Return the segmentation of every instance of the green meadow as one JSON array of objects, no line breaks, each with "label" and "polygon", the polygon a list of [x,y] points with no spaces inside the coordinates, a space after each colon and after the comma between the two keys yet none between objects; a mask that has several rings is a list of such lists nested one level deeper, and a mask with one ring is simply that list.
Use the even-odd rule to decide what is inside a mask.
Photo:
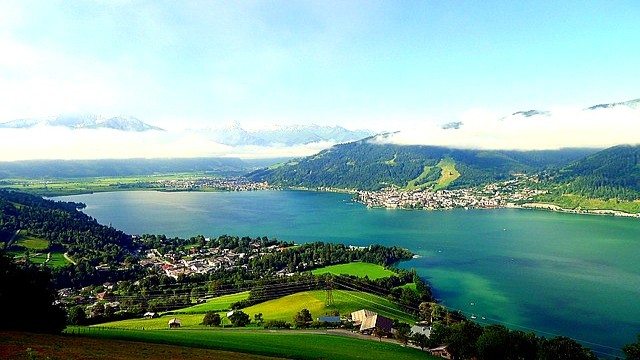
[{"label": "green meadow", "polygon": [[216,312],[230,310],[233,303],[243,300],[248,299],[249,295],[248,291],[227,295],[217,297],[209,300],[205,303],[196,305],[186,308],[175,311],[174,312],[184,313],[191,314],[203,314],[209,311],[214,311]]},{"label": "green meadow", "polygon": [[[384,298],[379,296],[363,292],[340,290],[333,290],[334,305],[326,307],[326,292],[322,290],[315,290],[297,293],[261,303],[242,309],[246,313],[253,319],[255,314],[262,313],[264,320],[283,320],[291,322],[296,313],[305,308],[310,311],[314,319],[324,315],[333,310],[338,310],[340,314],[348,314],[354,311],[364,308],[374,311],[384,316],[413,324],[414,319],[403,311],[396,305]],[[248,297],[248,292],[227,295],[209,300],[207,303],[173,311],[154,319],[146,319],[142,318],[117,321],[96,325],[102,327],[125,329],[149,330],[153,329],[158,330],[168,328],[168,321],[175,317],[180,319],[182,328],[200,329],[205,327],[201,324],[205,311],[214,311],[219,313],[223,319],[223,325],[229,325],[230,321],[226,317],[226,313],[230,308],[231,303]],[[249,327],[256,327],[252,323]]]},{"label": "green meadow", "polygon": [[47,249],[49,245],[49,241],[48,240],[35,237],[28,234],[23,230],[21,230],[14,240],[15,244],[22,246],[30,250],[38,251]]},{"label": "green meadow", "polygon": [[150,343],[175,345],[194,348],[205,348],[289,358],[298,359],[358,359],[383,358],[403,360],[416,359],[437,359],[424,352],[414,348],[400,346],[396,343],[382,342],[369,339],[359,339],[351,337],[329,334],[325,332],[280,331],[267,331],[255,330],[251,331],[211,329],[193,330],[182,329],[166,330],[131,330],[71,327],[66,329],[67,334],[78,336],[102,339],[112,339],[136,341]]},{"label": "green meadow", "polygon": [[372,280],[391,276],[395,274],[393,271],[387,269],[380,265],[363,262],[350,262],[352,263],[341,264],[328,266],[312,270],[312,275],[317,275],[329,273],[340,275],[351,275],[359,277],[367,277]]}]

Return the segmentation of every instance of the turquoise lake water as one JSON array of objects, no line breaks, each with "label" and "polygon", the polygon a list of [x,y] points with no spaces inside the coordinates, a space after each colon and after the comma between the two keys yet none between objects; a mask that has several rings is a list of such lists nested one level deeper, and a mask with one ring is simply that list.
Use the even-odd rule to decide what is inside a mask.
[{"label": "turquoise lake water", "polygon": [[314,241],[337,242],[354,245],[382,244],[406,247],[422,257],[400,264],[405,268],[416,268],[419,274],[433,286],[435,295],[448,307],[476,315],[479,323],[499,323],[523,331],[534,330],[540,335],[551,337],[562,334],[577,339],[603,356],[608,354],[620,357],[619,347],[634,341],[640,330],[640,220],[634,219],[555,213],[520,209],[417,211],[370,209],[351,201],[347,194],[294,191],[263,191],[259,192],[188,192],[172,193],[150,192],[117,192],[61,197],[56,199],[87,203],[85,212],[104,224],[109,224],[130,234],[155,233],[170,236],[190,237],[200,234],[213,237],[223,234],[243,236],[266,236],[300,243]]}]

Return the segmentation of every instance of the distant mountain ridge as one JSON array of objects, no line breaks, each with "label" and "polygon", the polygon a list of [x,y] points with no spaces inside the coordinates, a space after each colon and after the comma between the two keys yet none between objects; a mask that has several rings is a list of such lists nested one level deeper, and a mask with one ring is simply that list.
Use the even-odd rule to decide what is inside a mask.
[{"label": "distant mountain ridge", "polygon": [[374,132],[367,130],[349,130],[341,126],[299,125],[277,126],[269,129],[251,130],[245,130],[239,122],[234,122],[224,127],[210,129],[198,130],[199,133],[203,134],[218,143],[231,146],[260,146],[281,145],[288,146],[303,145],[322,142],[337,143],[347,142],[357,140],[374,135]]},{"label": "distant mountain ridge", "polygon": [[151,130],[164,131],[164,129],[146,123],[134,117],[129,116],[107,117],[91,114],[81,114],[79,115],[62,115],[54,117],[42,119],[21,119],[0,123],[0,128],[20,128],[24,129],[39,126],[47,126],[62,127],[72,129],[99,129],[103,128],[124,131],[142,132]]}]

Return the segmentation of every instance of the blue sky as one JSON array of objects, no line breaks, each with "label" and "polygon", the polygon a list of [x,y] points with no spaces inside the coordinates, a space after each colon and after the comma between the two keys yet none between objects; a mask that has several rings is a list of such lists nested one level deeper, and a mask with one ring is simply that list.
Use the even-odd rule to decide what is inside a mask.
[{"label": "blue sky", "polygon": [[233,1],[4,1],[0,1],[0,45],[3,54],[0,60],[0,122],[25,117],[85,112],[109,115],[127,114],[164,127],[210,127],[236,120],[244,124],[288,123],[338,124],[352,128],[389,129],[389,124],[401,122],[414,123],[457,121],[472,108],[498,114],[556,106],[587,106],[604,102],[629,100],[640,97],[638,82],[640,78],[640,4],[637,0],[621,1]]}]

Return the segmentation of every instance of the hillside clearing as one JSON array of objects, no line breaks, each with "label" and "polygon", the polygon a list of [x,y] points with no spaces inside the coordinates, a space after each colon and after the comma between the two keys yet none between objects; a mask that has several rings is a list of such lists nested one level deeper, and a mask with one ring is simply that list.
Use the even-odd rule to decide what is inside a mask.
[{"label": "hillside clearing", "polygon": [[391,276],[396,274],[392,271],[384,268],[383,266],[375,264],[363,262],[351,262],[351,263],[332,265],[312,270],[312,275],[319,275],[327,273],[342,275],[351,275],[359,277],[367,277],[372,280]]},{"label": "hillside clearing", "polygon": [[455,167],[455,161],[448,157],[441,160],[441,161],[436,165],[442,169],[441,176],[437,184],[434,188],[434,191],[437,190],[446,188],[448,185],[460,177],[460,173]]}]

